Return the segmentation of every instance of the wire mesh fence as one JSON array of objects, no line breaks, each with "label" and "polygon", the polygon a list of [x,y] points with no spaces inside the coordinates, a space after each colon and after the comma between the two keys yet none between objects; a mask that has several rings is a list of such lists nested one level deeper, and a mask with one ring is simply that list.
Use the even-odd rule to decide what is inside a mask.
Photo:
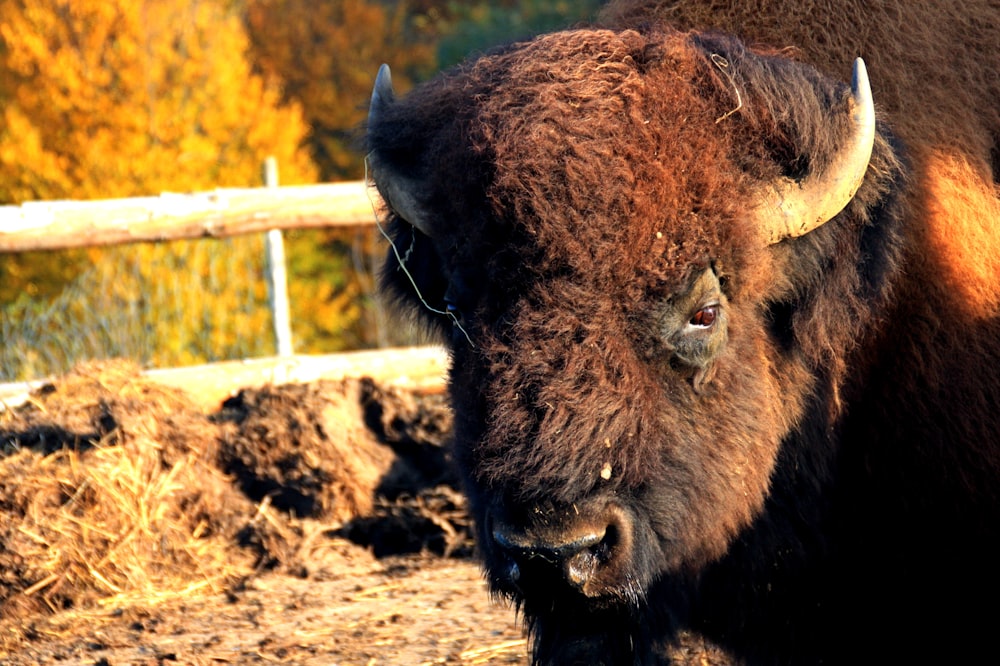
[{"label": "wire mesh fence", "polygon": [[0,377],[9,380],[62,372],[80,360],[121,357],[152,365],[269,354],[274,345],[269,328],[265,288],[261,280],[260,238],[245,237],[236,239],[109,248],[53,299],[40,303],[26,295],[5,306],[0,314]]},{"label": "wire mesh fence", "polygon": [[[0,382],[28,379],[63,373],[84,359],[129,358],[147,367],[168,367],[223,360],[266,356],[276,353],[265,276],[264,236],[257,234],[220,240],[212,239],[118,246],[93,253],[96,258],[55,297],[43,301],[26,294],[0,306]],[[299,326],[296,352],[321,353],[346,349],[420,343],[424,339],[411,326],[386,312],[375,293],[375,275],[378,269],[380,249],[372,245],[372,230],[356,230],[303,241],[325,244],[326,263],[321,259],[312,274],[298,276],[300,282],[293,291],[292,309]],[[305,294],[317,301],[306,302]],[[293,270],[289,280],[298,279]]]}]

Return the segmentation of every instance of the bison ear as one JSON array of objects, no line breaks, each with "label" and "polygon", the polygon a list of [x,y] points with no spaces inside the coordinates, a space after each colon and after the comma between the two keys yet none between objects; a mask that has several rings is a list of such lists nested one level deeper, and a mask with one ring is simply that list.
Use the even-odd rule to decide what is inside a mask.
[{"label": "bison ear", "polygon": [[853,198],[861,184],[871,158],[876,130],[874,105],[866,68],[862,58],[857,58],[854,64],[850,110],[850,136],[822,173],[811,174],[800,181],[784,178],[779,179],[764,190],[758,210],[760,222],[766,233],[770,244],[804,235],[817,228],[841,212]]},{"label": "bison ear", "polygon": [[428,237],[432,236],[427,213],[418,196],[421,189],[417,180],[401,173],[379,151],[378,141],[373,138],[374,129],[384,133],[388,131],[380,126],[387,121],[386,114],[395,102],[395,93],[393,89],[390,69],[387,64],[382,64],[376,78],[371,98],[368,119],[368,137],[367,142],[370,148],[366,161],[370,176],[383,199],[396,214]]}]

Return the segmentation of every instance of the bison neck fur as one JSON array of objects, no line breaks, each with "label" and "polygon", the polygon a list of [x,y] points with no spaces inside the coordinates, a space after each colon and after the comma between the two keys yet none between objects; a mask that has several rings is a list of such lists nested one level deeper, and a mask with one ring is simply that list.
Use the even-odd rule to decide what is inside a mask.
[{"label": "bison neck fur", "polygon": [[[665,664],[668,646],[682,627],[702,632],[752,664],[839,664],[975,653],[984,648],[993,615],[979,612],[1000,590],[996,561],[1000,507],[1000,292],[998,266],[997,200],[975,157],[938,150],[907,122],[900,138],[891,115],[880,118],[865,181],[839,214],[806,235],[768,243],[759,204],[770,185],[824,173],[849,133],[849,87],[811,65],[714,31],[682,32],[651,21],[614,25],[555,33],[502,48],[439,76],[400,100],[384,99],[368,126],[369,164],[385,199],[394,246],[382,275],[385,289],[446,341],[451,349],[450,392],[456,414],[454,452],[477,524],[479,548],[493,592],[517,602],[533,638],[533,660],[540,664]],[[980,242],[981,258],[966,244]]]}]

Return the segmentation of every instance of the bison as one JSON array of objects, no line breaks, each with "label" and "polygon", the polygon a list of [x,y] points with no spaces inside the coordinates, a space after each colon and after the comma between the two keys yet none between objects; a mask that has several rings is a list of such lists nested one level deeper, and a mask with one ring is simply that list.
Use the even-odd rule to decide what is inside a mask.
[{"label": "bison", "polygon": [[491,590],[515,601],[527,624],[535,664],[663,664],[681,629],[699,632],[750,664],[956,663],[993,654],[1000,584],[1000,213],[995,184],[1000,152],[1000,9],[994,1],[736,2],[613,4],[598,23],[499,47],[396,98],[385,66],[375,82],[366,134],[367,163],[382,198],[392,245],[382,278],[387,291],[445,339],[450,350],[449,391],[455,412],[454,454],[476,523],[477,542]]}]

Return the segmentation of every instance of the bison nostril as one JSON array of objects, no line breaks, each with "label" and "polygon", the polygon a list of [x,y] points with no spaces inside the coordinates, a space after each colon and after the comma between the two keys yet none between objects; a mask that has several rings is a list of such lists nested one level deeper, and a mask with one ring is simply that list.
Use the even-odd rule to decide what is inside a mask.
[{"label": "bison nostril", "polygon": [[525,570],[531,570],[534,576],[559,572],[566,582],[578,589],[583,589],[603,565],[611,559],[618,537],[616,525],[609,525],[605,530],[574,534],[568,538],[538,537],[525,532],[494,528],[492,532],[493,541],[505,557],[504,576],[510,583],[517,584]]},{"label": "bison nostril", "polygon": [[581,552],[601,543],[604,538],[604,533],[592,533],[576,536],[571,539],[556,541],[530,538],[527,534],[516,534],[494,529],[493,538],[498,546],[516,561],[525,561],[538,558],[554,564],[561,564]]},{"label": "bison nostril", "polygon": [[566,578],[573,586],[582,589],[585,584],[590,581],[599,568],[611,560],[615,546],[618,541],[618,532],[613,524],[607,528],[599,541],[574,555],[566,563],[565,570]]},{"label": "bison nostril", "polygon": [[581,588],[593,577],[599,563],[599,559],[596,554],[590,550],[587,550],[577,554],[568,560],[565,566],[565,575],[568,582],[576,588]]}]

